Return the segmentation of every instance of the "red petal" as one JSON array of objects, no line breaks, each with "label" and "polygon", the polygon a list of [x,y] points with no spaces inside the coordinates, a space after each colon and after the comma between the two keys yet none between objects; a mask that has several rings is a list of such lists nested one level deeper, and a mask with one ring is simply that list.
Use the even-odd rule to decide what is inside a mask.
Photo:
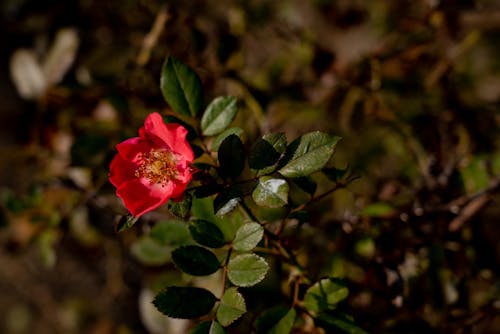
[{"label": "red petal", "polygon": [[175,180],[179,183],[181,183],[185,184],[189,183],[192,177],[192,173],[191,172],[187,161],[179,161],[179,162],[176,167],[177,167],[178,174]]},{"label": "red petal", "polygon": [[138,217],[166,203],[172,196],[174,185],[172,184],[168,184],[164,186],[144,184],[145,180],[136,179],[125,183],[120,186],[117,191],[117,196],[121,198],[125,206],[130,212],[134,216]]},{"label": "red petal", "polygon": [[145,135],[148,137],[157,145],[161,147],[166,145],[173,151],[183,156],[187,161],[193,161],[194,157],[192,149],[186,140],[187,130],[181,125],[173,123],[165,124],[160,114],[155,112],[150,114],[146,119],[143,130],[139,133]]},{"label": "red petal", "polygon": [[174,185],[173,191],[170,197],[173,198],[177,198],[181,196],[184,192],[186,188],[188,183],[181,183],[175,182]]},{"label": "red petal", "polygon": [[109,179],[112,184],[117,188],[123,183],[131,180],[136,178],[135,171],[137,167],[135,164],[123,159],[118,153],[113,159],[110,164],[109,175]]},{"label": "red petal", "polygon": [[140,137],[134,137],[126,140],[116,145],[118,152],[122,157],[124,159],[132,162],[136,161],[140,153],[149,152],[151,149],[151,145],[150,145]]}]

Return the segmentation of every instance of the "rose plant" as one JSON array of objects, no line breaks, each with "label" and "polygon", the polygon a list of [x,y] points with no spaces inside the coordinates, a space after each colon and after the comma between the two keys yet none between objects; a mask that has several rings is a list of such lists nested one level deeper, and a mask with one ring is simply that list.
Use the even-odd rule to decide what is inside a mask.
[{"label": "rose plant", "polygon": [[[246,313],[259,313],[252,325],[254,332],[285,334],[296,330],[301,332],[334,331],[364,333],[354,322],[352,318],[339,310],[350,293],[344,282],[334,277],[314,277],[302,262],[295,246],[287,242],[286,230],[293,226],[300,228],[310,219],[307,211],[311,205],[350,183],[355,177],[347,170],[334,167],[333,156],[339,137],[318,131],[307,133],[289,142],[284,133],[266,133],[252,143],[244,140],[244,130],[230,126],[238,112],[238,100],[231,96],[215,97],[200,115],[203,104],[201,81],[194,71],[176,58],[168,57],[163,65],[160,85],[164,98],[175,114],[164,118],[156,111],[147,117],[138,137],[128,139],[116,145],[117,153],[111,163],[109,178],[130,214],[128,220],[118,226],[118,230],[129,228],[144,214],[166,204],[174,219],[157,223],[138,242],[133,252],[147,264],[162,265],[171,262],[188,277],[205,276],[220,273],[219,292],[196,286],[188,278],[187,283],[169,285],[157,294],[153,303],[160,312],[172,318],[199,319],[198,324],[191,328],[190,333],[224,333],[231,330]],[[289,287],[285,293],[289,304],[259,311],[247,309],[245,291],[263,281],[272,269],[270,264],[282,263],[285,269],[273,274],[288,276]],[[315,176],[320,176],[322,185],[318,186]]]}]

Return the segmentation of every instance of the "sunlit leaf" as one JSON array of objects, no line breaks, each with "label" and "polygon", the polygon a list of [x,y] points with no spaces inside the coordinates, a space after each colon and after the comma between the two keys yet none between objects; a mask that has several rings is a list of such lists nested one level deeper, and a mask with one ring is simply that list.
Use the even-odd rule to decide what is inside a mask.
[{"label": "sunlit leaf", "polygon": [[237,112],[237,101],[235,97],[229,96],[222,96],[216,98],[209,104],[204,113],[201,120],[201,127],[202,131],[205,136],[211,136],[216,135],[223,131],[231,122],[234,118]]},{"label": "sunlit leaf", "polygon": [[218,259],[210,250],[199,246],[189,245],[190,246],[185,246],[175,249],[172,253],[172,259],[179,269],[188,274],[195,276],[204,276],[212,274],[219,269],[220,265]]},{"label": "sunlit leaf", "polygon": [[173,286],[167,288],[159,293],[154,299],[153,303],[160,312],[170,317],[176,318],[191,319],[199,317],[208,313],[213,307],[217,299],[210,291],[201,288],[193,287],[179,287]]},{"label": "sunlit leaf", "polygon": [[270,177],[271,176],[264,176],[259,178],[259,182],[252,194],[252,197],[256,204],[260,206],[264,206],[272,208],[276,208],[284,206],[288,203],[288,197],[289,187],[287,182],[283,179]]},{"label": "sunlit leaf", "polygon": [[269,268],[269,266],[263,258],[254,254],[240,254],[230,259],[228,266],[228,278],[235,286],[245,287],[252,286],[263,280]]},{"label": "sunlit leaf", "polygon": [[304,298],[304,306],[310,311],[314,313],[324,312],[323,311],[335,309],[337,304],[348,296],[349,292],[347,288],[337,280],[330,278],[325,278],[316,283],[308,289]]},{"label": "sunlit leaf", "polygon": [[233,241],[233,248],[238,251],[249,251],[255,248],[262,238],[264,233],[263,227],[259,224],[255,222],[251,222],[243,225],[236,231],[235,237]]},{"label": "sunlit leaf", "polygon": [[229,325],[243,315],[246,311],[246,307],[244,297],[238,292],[237,288],[233,287],[226,290],[222,298],[216,315],[218,320],[224,327]]},{"label": "sunlit leaf", "polygon": [[287,150],[283,159],[284,164],[279,171],[284,177],[296,177],[307,176],[314,172],[321,170],[330,159],[334,152],[336,145],[341,138],[336,136],[331,136],[323,132],[315,131],[302,136],[293,141],[287,148]]},{"label": "sunlit leaf", "polygon": [[201,81],[195,72],[179,60],[171,56],[168,56],[165,61],[162,68],[162,73],[160,83],[160,87],[164,97],[167,102],[174,111],[185,116],[196,116],[201,108],[203,102]]}]

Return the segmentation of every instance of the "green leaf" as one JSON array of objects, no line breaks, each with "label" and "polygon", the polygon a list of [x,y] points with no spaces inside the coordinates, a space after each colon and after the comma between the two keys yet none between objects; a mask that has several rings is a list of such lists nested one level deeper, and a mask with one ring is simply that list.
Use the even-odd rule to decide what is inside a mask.
[{"label": "green leaf", "polygon": [[160,83],[160,88],[165,99],[172,109],[177,113],[188,116],[196,116],[201,108],[203,102],[201,81],[195,72],[179,60],[171,56],[168,56],[165,61],[162,68],[162,73]]},{"label": "green leaf", "polygon": [[282,154],[285,152],[287,143],[286,137],[284,133],[276,133],[272,134],[267,134],[262,137],[265,140],[272,145],[275,150],[279,153]]},{"label": "green leaf", "polygon": [[224,236],[222,232],[217,225],[205,220],[198,219],[190,222],[189,226],[189,230],[194,240],[200,244],[207,247],[214,248],[219,248],[225,245],[225,241]]},{"label": "green leaf", "polygon": [[292,179],[292,183],[293,182],[301,189],[312,196],[316,192],[317,186],[316,182],[310,177],[298,177],[300,178],[296,178]]},{"label": "green leaf", "polygon": [[59,238],[58,230],[54,229],[46,229],[41,232],[38,236],[37,241],[39,247],[40,255],[43,264],[48,268],[53,267],[56,263],[57,257],[55,247],[55,245]]},{"label": "green leaf", "polygon": [[237,101],[235,97],[229,96],[222,96],[216,98],[209,104],[204,113],[201,120],[201,124],[202,133],[206,136],[211,136],[216,135],[223,131],[233,120],[237,112]]},{"label": "green leaf", "polygon": [[263,312],[256,320],[255,325],[257,334],[267,334],[271,333],[278,334],[285,334],[290,333],[291,330],[296,317],[296,311],[283,306],[277,306]]},{"label": "green leaf", "polygon": [[188,274],[195,276],[204,276],[212,274],[219,269],[220,265],[218,259],[212,252],[202,247],[193,245],[185,246],[175,249],[172,253],[172,259],[173,261],[179,269]]},{"label": "green leaf", "polygon": [[390,204],[383,202],[377,202],[368,205],[364,207],[361,214],[364,216],[369,217],[385,217],[393,215],[396,211],[394,207],[393,208]]},{"label": "green leaf", "polygon": [[[479,156],[472,156],[465,167],[461,169],[460,173],[466,190],[467,190],[467,193],[474,193],[486,188],[489,184],[491,180],[488,169],[488,164],[484,158]],[[493,164],[490,159],[490,165],[494,165]]]},{"label": "green leaf", "polygon": [[206,220],[210,221],[219,227],[219,228],[223,233],[226,241],[232,241],[234,238],[237,229],[243,224],[237,223],[234,219],[238,214],[238,212],[235,212],[229,216],[219,217],[214,214],[214,200],[210,197],[205,197],[207,198],[194,199],[193,203],[192,212],[193,217],[200,219]]},{"label": "green leaf", "polygon": [[187,192],[184,194],[184,198],[180,201],[176,201],[170,200],[168,203],[168,209],[170,213],[177,217],[181,219],[185,219],[189,214],[191,208],[192,202],[192,197],[190,193]]},{"label": "green leaf", "polygon": [[243,194],[241,188],[237,186],[233,186],[223,190],[218,194],[214,200],[214,212],[217,217],[222,217],[234,210],[240,201]]},{"label": "green leaf", "polygon": [[254,254],[240,254],[230,259],[228,266],[228,278],[235,286],[246,287],[252,286],[263,280],[269,268],[269,266],[263,258]]},{"label": "green leaf", "polygon": [[233,127],[224,131],[215,138],[211,145],[211,151],[215,151],[214,152],[219,150],[220,146],[224,139],[233,134],[241,138],[242,134],[243,134],[244,130],[238,127]]},{"label": "green leaf", "polygon": [[287,149],[284,159],[284,165],[279,171],[283,176],[292,178],[296,177],[307,176],[323,168],[330,159],[334,152],[336,145],[341,138],[336,136],[331,136],[322,132],[316,131],[304,135],[298,138],[291,143]]},{"label": "green leaf", "polygon": [[189,243],[191,239],[186,223],[176,220],[171,220],[167,221],[162,221],[158,223],[153,226],[150,232],[150,237],[162,245],[172,246],[175,247],[185,245]]},{"label": "green leaf", "polygon": [[281,155],[286,147],[286,139],[284,134],[278,134],[265,136],[254,143],[250,152],[249,157],[249,164],[250,168],[259,170],[273,165],[278,161]]},{"label": "green leaf", "polygon": [[329,310],[335,309],[337,304],[348,296],[349,292],[346,286],[340,283],[340,281],[332,278],[325,278],[316,283],[308,289],[304,298],[304,306],[313,313],[317,313]]},{"label": "green leaf", "polygon": [[351,320],[346,317],[335,316],[327,314],[322,314],[317,318],[315,318],[315,322],[319,326],[323,328],[328,332],[336,332],[352,334],[367,334],[369,333],[354,324],[352,320]]},{"label": "green leaf", "polygon": [[369,237],[363,237],[365,238],[360,238],[355,244],[354,248],[356,253],[361,256],[367,258],[373,258],[375,254],[376,250],[376,246],[374,241],[373,238]]},{"label": "green leaf", "polygon": [[130,215],[126,215],[128,216],[122,216],[115,226],[115,231],[119,233],[120,232],[124,231],[130,228],[138,221],[139,217],[137,217]]},{"label": "green leaf", "polygon": [[259,224],[255,222],[251,222],[243,225],[236,231],[235,237],[233,241],[233,249],[237,251],[250,251],[255,248],[262,238],[264,233],[263,227]]},{"label": "green leaf", "polygon": [[132,244],[131,249],[132,255],[142,263],[146,265],[155,266],[159,266],[169,262],[171,258],[171,249],[158,243],[155,239],[145,236],[140,238]]},{"label": "green leaf", "polygon": [[286,314],[283,318],[280,319],[278,323],[271,328],[268,333],[271,334],[289,334],[291,331],[293,327],[296,317],[296,312],[294,308],[291,308]]},{"label": "green leaf", "polygon": [[288,203],[288,197],[289,187],[287,183],[284,179],[275,178],[268,176],[264,176],[259,179],[259,182],[252,194],[253,199],[257,205],[266,207],[275,208],[282,207]]},{"label": "green leaf", "polygon": [[225,332],[223,328],[218,322],[214,321],[207,321],[199,324],[192,328],[189,332],[189,334],[225,334]]},{"label": "green leaf", "polygon": [[236,287],[233,287],[226,290],[220,302],[219,307],[217,311],[217,320],[224,326],[228,326],[240,317],[246,312],[246,307],[244,297],[238,292]]},{"label": "green leaf", "polygon": [[160,312],[170,317],[188,319],[193,319],[204,315],[210,312],[214,305],[217,299],[210,291],[201,288],[193,287],[179,287],[173,286],[167,288],[159,293],[154,299],[153,303]]},{"label": "green leaf", "polygon": [[218,158],[220,166],[219,170],[221,175],[226,177],[235,178],[240,175],[243,170],[245,162],[245,152],[243,144],[240,138],[237,135],[233,134],[225,138],[221,144],[218,151]]},{"label": "green leaf", "polygon": [[327,178],[334,182],[337,182],[343,180],[348,174],[349,170],[348,168],[342,169],[340,169],[332,167],[333,168],[326,168],[321,171],[327,176]]}]

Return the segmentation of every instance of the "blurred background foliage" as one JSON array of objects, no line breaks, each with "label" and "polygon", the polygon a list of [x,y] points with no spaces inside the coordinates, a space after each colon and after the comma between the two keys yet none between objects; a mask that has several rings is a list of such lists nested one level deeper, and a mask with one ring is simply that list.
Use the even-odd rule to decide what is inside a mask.
[{"label": "blurred background foliage", "polygon": [[[3,0],[0,5],[2,48],[0,59],[0,333],[183,333],[190,323],[159,317],[150,304],[152,293],[166,282],[189,281],[171,265],[168,244],[183,242],[183,224],[171,223],[158,226],[156,235],[165,236],[165,231],[174,231],[178,239],[157,239],[151,227],[171,219],[165,209],[147,215],[133,229],[118,235],[114,231],[115,220],[125,212],[107,179],[107,168],[117,142],[134,135],[148,113],[154,111],[169,112],[159,90],[160,67],[166,55],[172,54],[193,67],[202,79],[207,101],[220,94],[238,96],[242,110],[233,124],[245,129],[248,144],[263,133],[283,131],[289,140],[310,130],[323,130],[342,136],[334,163],[339,169],[349,165],[361,178],[315,205],[309,224],[287,229],[287,242],[296,250],[315,278],[331,275],[346,278],[351,292],[343,306],[359,326],[372,333],[498,333],[500,329],[500,224],[500,2],[496,0],[422,0],[412,1],[284,0],[211,1],[107,0]],[[256,310],[286,302],[281,291],[289,290],[285,268],[276,262],[274,271],[261,285],[243,292]],[[231,333],[243,333],[257,314],[250,313],[233,326]],[[308,332],[304,323],[295,332]],[[213,285],[210,280],[192,284]]]}]

